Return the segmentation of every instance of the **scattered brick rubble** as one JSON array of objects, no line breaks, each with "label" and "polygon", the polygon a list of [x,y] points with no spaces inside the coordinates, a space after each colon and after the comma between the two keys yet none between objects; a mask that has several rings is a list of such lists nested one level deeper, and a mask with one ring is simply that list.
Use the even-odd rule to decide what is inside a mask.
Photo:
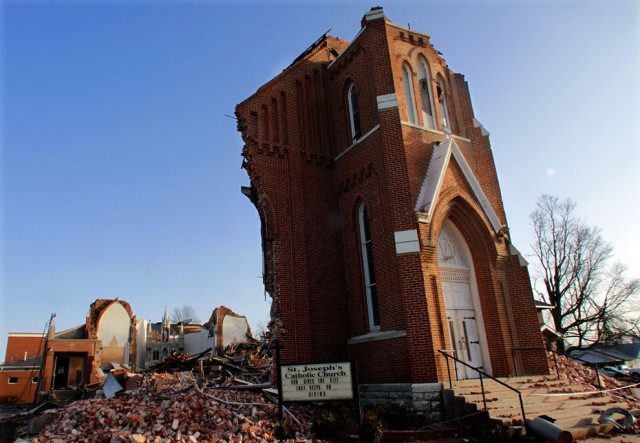
[{"label": "scattered brick rubble", "polygon": [[[566,379],[570,384],[582,386],[585,391],[599,389],[598,381],[596,372],[593,368],[571,360],[567,357],[557,355],[558,368],[562,379]],[[599,373],[600,383],[603,389],[614,389],[639,383],[640,381],[630,378],[626,380],[619,380]],[[610,395],[617,397],[626,402],[630,408],[639,408],[640,402],[636,393],[633,388],[628,388],[614,391],[610,391]],[[555,374],[556,370],[552,353],[548,353],[548,360],[551,374]],[[640,389],[640,386],[635,387]]]},{"label": "scattered brick rubble", "polygon": [[[267,442],[275,441],[275,427],[277,419],[277,406],[261,393],[247,390],[221,389],[198,386],[194,375],[188,371],[174,374],[155,374],[148,376],[138,376],[140,387],[126,391],[111,399],[93,399],[77,401],[57,410],[54,420],[31,442],[79,441],[104,442]],[[306,435],[309,429],[310,417],[305,408],[293,406],[289,409],[291,420],[299,423],[296,436]]]},{"label": "scattered brick rubble", "polygon": [[[612,402],[605,397],[600,400],[595,400],[590,404],[595,407],[594,412],[601,414],[598,420],[599,423],[612,423],[619,431],[634,434],[636,439],[640,432],[640,425],[637,420],[632,418],[632,413],[636,413],[640,407],[640,386],[624,389],[617,389],[625,386],[636,385],[639,381],[630,377],[623,380],[619,380],[600,373],[596,374],[595,369],[571,360],[564,356],[556,356],[561,379],[566,379],[569,385],[577,385],[583,387],[585,391],[598,391],[600,386],[607,392],[607,396],[617,403],[626,403],[627,407],[623,409],[616,407],[612,408],[606,407]],[[553,354],[548,353],[549,366],[552,374],[556,372]],[[600,379],[600,385],[598,381],[598,374]]]},{"label": "scattered brick rubble", "polygon": [[[36,437],[29,437],[30,442],[62,442],[71,441],[96,442],[274,442],[278,414],[277,399],[263,388],[270,387],[269,380],[271,362],[267,343],[254,341],[226,347],[223,356],[199,354],[195,356],[173,355],[141,374],[134,374],[120,368],[112,371],[124,389],[112,398],[96,398],[76,401],[66,406],[47,412],[47,424]],[[288,405],[285,409],[288,426],[295,434],[295,440],[301,440],[310,431],[311,411],[303,405]]]},{"label": "scattered brick rubble", "polygon": [[[192,356],[174,355],[142,374],[127,373],[121,369],[115,370],[118,379],[126,389],[113,398],[79,400],[59,409],[47,411],[53,417],[38,435],[27,440],[34,443],[75,441],[90,442],[268,442],[275,441],[277,410],[275,397],[262,390],[269,385],[271,364],[267,344],[257,341],[227,347],[223,356],[202,355]],[[583,386],[585,391],[598,389],[595,370],[558,355],[558,366],[561,377],[571,384]],[[286,411],[288,419],[296,433],[295,440],[301,440],[308,434],[311,423],[310,409],[300,405],[291,405]],[[627,403],[630,409],[638,407],[638,399],[631,388],[612,392]],[[626,386],[629,382],[614,379],[600,374],[601,382],[604,389]],[[554,355],[549,354],[550,372],[555,373]]]}]

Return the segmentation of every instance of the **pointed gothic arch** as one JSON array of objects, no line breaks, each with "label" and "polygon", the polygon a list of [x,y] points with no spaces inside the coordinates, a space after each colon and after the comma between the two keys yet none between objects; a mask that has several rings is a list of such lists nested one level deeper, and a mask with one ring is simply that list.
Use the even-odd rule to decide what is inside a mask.
[{"label": "pointed gothic arch", "polygon": [[[472,366],[491,373],[491,363],[481,301],[479,294],[473,257],[466,240],[454,223],[447,219],[443,223],[438,236],[437,247],[437,257],[442,288],[446,320],[450,340],[449,348],[455,350],[458,358]],[[478,376],[477,372],[464,365],[458,365],[456,369],[458,378],[474,378]]]},{"label": "pointed gothic arch", "polygon": [[414,124],[418,123],[415,97],[413,85],[413,73],[411,68],[408,63],[402,63],[402,82],[408,122]]},{"label": "pointed gothic arch", "polygon": [[422,53],[418,58],[418,79],[420,94],[421,111],[424,126],[433,129],[437,128],[433,96],[432,78],[428,60]]}]

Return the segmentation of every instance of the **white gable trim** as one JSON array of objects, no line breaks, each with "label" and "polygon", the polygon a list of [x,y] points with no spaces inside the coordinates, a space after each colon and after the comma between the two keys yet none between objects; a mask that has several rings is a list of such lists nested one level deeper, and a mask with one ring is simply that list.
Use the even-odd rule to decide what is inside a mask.
[{"label": "white gable trim", "polygon": [[451,155],[454,157],[480,205],[496,233],[498,233],[503,226],[483,191],[480,185],[454,139],[447,136],[444,142],[435,147],[418,199],[416,203],[415,212],[423,210],[427,213],[426,222],[430,222],[434,211],[441,188],[444,177]]},{"label": "white gable trim", "polygon": [[427,218],[426,222],[429,223],[431,219],[437,198],[438,198],[444,177],[444,172],[447,168],[450,157],[453,139],[447,137],[444,142],[437,145],[434,149],[425,178],[418,197],[414,211],[417,212],[424,210],[427,214]]},{"label": "white gable trim", "polygon": [[465,159],[462,153],[454,140],[452,142],[453,146],[452,153],[474,193],[477,199],[484,211],[496,233],[500,231],[503,226],[483,191],[479,183]]}]

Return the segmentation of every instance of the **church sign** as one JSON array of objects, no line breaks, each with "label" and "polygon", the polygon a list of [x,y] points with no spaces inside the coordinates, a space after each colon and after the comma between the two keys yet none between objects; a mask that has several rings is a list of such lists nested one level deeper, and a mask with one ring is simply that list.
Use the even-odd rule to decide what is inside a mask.
[{"label": "church sign", "polygon": [[351,363],[347,362],[337,363],[304,364],[292,365],[282,365],[280,373],[283,401],[296,401],[350,400],[354,399],[352,378]]}]

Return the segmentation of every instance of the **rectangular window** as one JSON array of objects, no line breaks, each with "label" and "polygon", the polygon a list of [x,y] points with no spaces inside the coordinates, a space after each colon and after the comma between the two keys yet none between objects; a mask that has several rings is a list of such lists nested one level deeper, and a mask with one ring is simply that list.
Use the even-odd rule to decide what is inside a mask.
[{"label": "rectangular window", "polygon": [[32,383],[38,383],[38,379],[39,381],[38,377],[33,377],[32,379]]},{"label": "rectangular window", "polygon": [[8,382],[8,384],[17,384],[18,382],[18,378],[16,377],[9,377]]}]

